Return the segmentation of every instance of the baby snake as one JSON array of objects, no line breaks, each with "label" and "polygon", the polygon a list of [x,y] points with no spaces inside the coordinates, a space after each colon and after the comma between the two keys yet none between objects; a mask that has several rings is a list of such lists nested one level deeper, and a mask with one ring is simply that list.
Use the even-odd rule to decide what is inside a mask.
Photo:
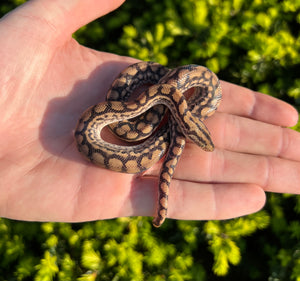
[{"label": "baby snake", "polygon": [[[132,65],[122,71],[112,84],[107,94],[107,100],[89,108],[81,115],[75,130],[75,137],[78,149],[86,159],[101,167],[115,171],[134,174],[142,172],[151,167],[166,154],[159,176],[157,213],[153,221],[154,226],[159,227],[165,220],[167,213],[169,186],[176,166],[185,146],[186,138],[191,140],[206,151],[212,151],[214,147],[208,130],[202,121],[213,114],[216,110],[221,100],[221,89],[219,80],[215,74],[205,67],[194,65],[183,66],[170,70],[160,64],[152,62],[141,62]],[[109,143],[102,139],[101,132],[105,126],[110,126],[111,130],[121,139],[134,143],[129,146],[125,146]],[[130,98],[133,92],[144,84],[151,85],[144,92],[134,99]],[[183,93],[194,87],[194,92],[190,98],[186,99]],[[169,109],[170,114],[166,114]]]}]

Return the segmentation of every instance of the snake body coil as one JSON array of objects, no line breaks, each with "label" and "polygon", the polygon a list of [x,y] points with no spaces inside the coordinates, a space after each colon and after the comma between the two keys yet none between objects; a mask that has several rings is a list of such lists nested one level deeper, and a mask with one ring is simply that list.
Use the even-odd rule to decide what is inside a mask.
[{"label": "snake body coil", "polygon": [[[153,222],[154,226],[159,227],[165,219],[167,212],[169,186],[177,163],[184,149],[186,138],[190,139],[199,146],[206,151],[212,151],[214,147],[208,130],[202,121],[216,111],[221,99],[221,90],[219,81],[216,75],[208,69],[202,66],[192,65],[183,66],[170,70],[156,63],[150,62],[141,62],[130,66],[120,73],[112,85],[107,95],[107,101],[88,108],[79,119],[75,132],[75,137],[78,149],[87,159],[98,166],[118,172],[131,173],[139,173],[151,167],[166,154],[161,170],[159,181],[157,214]],[[101,132],[105,126],[109,126],[115,135],[134,144],[129,146],[123,146],[109,143],[102,139]],[[144,84],[153,84],[149,88],[132,101],[130,97],[135,90]],[[194,93],[187,101],[183,93],[194,87]],[[161,125],[163,118],[165,118],[167,109],[169,110],[168,120],[165,124]]]}]

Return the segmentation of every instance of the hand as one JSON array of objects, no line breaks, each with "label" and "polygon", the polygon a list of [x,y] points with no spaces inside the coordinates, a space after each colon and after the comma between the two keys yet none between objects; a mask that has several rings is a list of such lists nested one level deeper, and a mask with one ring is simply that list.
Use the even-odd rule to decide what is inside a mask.
[{"label": "hand", "polygon": [[[110,84],[122,69],[136,60],[111,54],[98,52],[79,45],[71,36],[79,27],[119,6],[124,1],[94,0],[79,1],[38,0],[27,3],[0,20],[0,37],[5,39],[0,41],[0,85],[1,89],[0,112],[0,216],[15,219],[45,221],[85,221],[135,215],[151,216],[155,214],[157,179],[161,162],[142,175],[121,174],[96,167],[84,160],[78,152],[74,142],[73,131],[80,114],[89,106],[103,101]],[[280,126],[293,126],[297,121],[297,112],[290,106],[276,99],[223,81],[223,100],[217,113],[206,121],[216,147],[213,153],[205,152],[191,142],[187,144],[172,181],[169,202],[169,217],[180,219],[223,219],[244,215],[259,210],[265,203],[265,191],[299,193],[300,173],[300,134]]]}]

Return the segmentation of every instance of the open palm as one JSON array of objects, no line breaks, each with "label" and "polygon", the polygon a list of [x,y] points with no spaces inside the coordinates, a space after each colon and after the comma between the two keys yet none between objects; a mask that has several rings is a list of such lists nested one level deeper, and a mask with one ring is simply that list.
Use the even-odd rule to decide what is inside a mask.
[{"label": "open palm", "polygon": [[[116,8],[124,1],[97,0],[75,1],[34,0],[27,3],[9,14],[0,21],[0,96],[0,216],[16,219],[46,221],[83,221],[135,215],[151,215],[155,214],[157,179],[161,162],[142,175],[122,174],[98,168],[85,161],[77,151],[73,136],[75,125],[81,113],[89,106],[104,100],[108,88],[120,71],[136,60],[88,49],[78,44],[71,36],[76,29],[94,19]],[[217,113],[206,121],[216,147],[214,152],[208,154],[192,143],[187,144],[172,181],[169,202],[169,217],[181,219],[223,219],[243,215],[259,210],[265,202],[265,191],[300,193],[300,137],[297,132],[281,127],[294,125],[298,117],[297,112],[290,106],[278,100],[222,81],[223,100]]]}]

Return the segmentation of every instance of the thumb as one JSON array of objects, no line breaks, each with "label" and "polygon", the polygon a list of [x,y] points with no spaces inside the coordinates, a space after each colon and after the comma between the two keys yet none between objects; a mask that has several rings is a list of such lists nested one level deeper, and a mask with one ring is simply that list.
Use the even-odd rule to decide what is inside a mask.
[{"label": "thumb", "polygon": [[44,42],[48,42],[54,39],[57,43],[57,39],[69,39],[72,33],[73,33],[82,26],[97,18],[102,16],[112,11],[121,5],[126,0],[31,0],[20,6],[2,18],[0,22],[13,27],[17,30],[22,30],[34,37]]}]

